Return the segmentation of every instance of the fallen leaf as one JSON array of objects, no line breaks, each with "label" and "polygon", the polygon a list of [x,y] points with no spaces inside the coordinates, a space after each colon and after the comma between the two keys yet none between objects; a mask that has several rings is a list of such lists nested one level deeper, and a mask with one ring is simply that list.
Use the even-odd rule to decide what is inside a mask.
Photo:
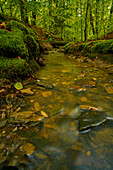
[{"label": "fallen leaf", "polygon": [[43,111],[41,111],[41,113],[44,117],[48,117],[48,115]]},{"label": "fallen leaf", "polygon": [[17,82],[14,86],[17,90],[19,90],[23,88],[23,86],[21,82]]},{"label": "fallen leaf", "polygon": [[34,105],[35,111],[40,111],[41,109],[40,104],[37,102],[35,102]]},{"label": "fallen leaf", "polygon": [[31,103],[35,102],[33,101],[35,100],[30,100]]},{"label": "fallen leaf", "polygon": [[90,156],[91,152],[89,151],[88,150],[87,155]]}]

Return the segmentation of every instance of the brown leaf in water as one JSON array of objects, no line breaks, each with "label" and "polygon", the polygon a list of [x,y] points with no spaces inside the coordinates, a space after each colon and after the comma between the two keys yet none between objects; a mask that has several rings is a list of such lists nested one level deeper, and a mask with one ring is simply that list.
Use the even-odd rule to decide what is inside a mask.
[{"label": "brown leaf in water", "polygon": [[37,102],[35,102],[34,105],[35,111],[40,111],[41,109],[40,104]]},{"label": "brown leaf in water", "polygon": [[44,117],[48,117],[48,115],[43,111],[41,111],[41,113]]}]

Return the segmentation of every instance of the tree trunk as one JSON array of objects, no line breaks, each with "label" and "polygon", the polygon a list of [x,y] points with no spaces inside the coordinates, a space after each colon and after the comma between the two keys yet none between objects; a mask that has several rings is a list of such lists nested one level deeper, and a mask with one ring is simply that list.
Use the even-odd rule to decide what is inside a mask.
[{"label": "tree trunk", "polygon": [[[35,25],[36,25],[36,10],[33,10],[32,13],[32,24]],[[35,2],[36,2],[36,0],[32,0]]]},{"label": "tree trunk", "polygon": [[98,38],[98,16],[99,18],[98,13],[98,9],[99,5],[98,7],[99,3],[98,5],[99,0],[96,0],[96,30],[97,40]]},{"label": "tree trunk", "polygon": [[84,36],[85,41],[87,41],[87,36],[88,38],[87,34],[88,30],[87,32],[88,28],[88,20],[87,22],[88,18],[88,12],[89,4],[89,0],[87,0],[86,12],[85,17],[85,23]]},{"label": "tree trunk", "polygon": [[110,23],[112,21],[113,11],[113,0],[112,1],[112,3],[110,11]]},{"label": "tree trunk", "polygon": [[20,7],[21,17],[21,21],[26,24],[28,24],[28,17],[26,16],[27,12],[25,8],[25,4],[24,0],[20,0]]},{"label": "tree trunk", "polygon": [[92,9],[91,2],[90,3],[90,22],[92,29],[93,35],[95,35],[94,22],[92,21],[94,21],[92,13]]},{"label": "tree trunk", "polygon": [[82,0],[80,0],[80,9],[81,21],[81,41],[83,41],[83,28],[82,15]]}]

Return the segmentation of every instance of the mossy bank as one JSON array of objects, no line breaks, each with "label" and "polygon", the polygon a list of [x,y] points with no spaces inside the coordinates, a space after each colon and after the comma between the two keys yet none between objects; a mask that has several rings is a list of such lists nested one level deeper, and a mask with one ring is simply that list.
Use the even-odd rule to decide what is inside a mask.
[{"label": "mossy bank", "polygon": [[32,28],[28,26],[26,27],[25,25],[18,21],[7,19],[6,21],[6,17],[4,17],[0,15],[0,27],[1,25],[0,32],[0,74],[0,78],[6,78],[10,79],[19,78],[23,79],[26,77],[27,77],[37,70],[39,66],[39,61],[41,56],[40,51],[40,46],[37,37],[36,33]]},{"label": "mossy bank", "polygon": [[81,54],[92,59],[96,58],[97,57],[110,63],[113,63],[113,39],[109,39],[111,40],[102,40],[92,41],[85,43],[75,43],[71,42],[65,45],[64,47],[65,53],[73,54],[75,55],[79,55]]}]

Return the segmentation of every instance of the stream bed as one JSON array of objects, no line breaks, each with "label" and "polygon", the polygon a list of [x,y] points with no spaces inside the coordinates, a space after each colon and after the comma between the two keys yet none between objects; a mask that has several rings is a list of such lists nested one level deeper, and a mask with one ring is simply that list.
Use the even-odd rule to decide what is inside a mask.
[{"label": "stream bed", "polygon": [[[14,166],[21,170],[76,170],[84,170],[91,169],[104,170],[112,169],[113,163],[113,77],[112,73],[100,64],[96,64],[90,60],[82,59],[84,58],[73,60],[70,56],[66,57],[63,53],[57,52],[53,53],[51,52],[47,57],[46,62],[46,66],[40,69],[36,74],[37,79],[33,81],[29,80],[24,81],[24,88],[29,94],[22,98],[16,98],[11,95],[7,95],[7,117],[3,118],[4,108],[0,110],[1,115],[0,124],[0,168],[10,166]],[[18,108],[14,103],[17,99]]]}]

